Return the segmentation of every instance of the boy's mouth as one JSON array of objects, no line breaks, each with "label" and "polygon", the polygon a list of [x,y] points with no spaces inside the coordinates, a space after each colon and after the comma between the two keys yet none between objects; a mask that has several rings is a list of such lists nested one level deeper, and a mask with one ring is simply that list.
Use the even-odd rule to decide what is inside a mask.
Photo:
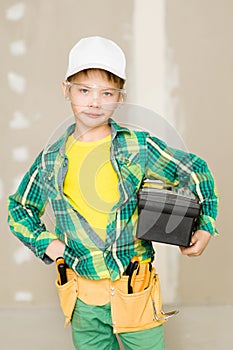
[{"label": "boy's mouth", "polygon": [[92,118],[97,118],[103,116],[104,114],[102,110],[103,109],[89,109],[85,111],[84,112],[84,113],[87,117]]},{"label": "boy's mouth", "polygon": [[86,115],[90,118],[94,118],[92,119],[97,118],[103,115],[103,113],[91,112],[85,112],[85,116]]}]

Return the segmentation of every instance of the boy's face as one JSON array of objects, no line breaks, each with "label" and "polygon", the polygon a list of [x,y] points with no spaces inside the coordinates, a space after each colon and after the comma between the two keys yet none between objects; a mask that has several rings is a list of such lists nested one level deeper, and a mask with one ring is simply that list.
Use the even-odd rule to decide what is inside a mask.
[{"label": "boy's face", "polygon": [[112,115],[114,111],[123,100],[123,96],[121,92],[114,82],[108,79],[107,75],[101,70],[95,69],[93,70],[89,70],[86,75],[82,72],[76,74],[74,79],[69,83],[63,82],[63,91],[65,96],[70,100],[72,109],[74,114],[77,126],[83,129],[95,128],[104,124],[105,124]]}]

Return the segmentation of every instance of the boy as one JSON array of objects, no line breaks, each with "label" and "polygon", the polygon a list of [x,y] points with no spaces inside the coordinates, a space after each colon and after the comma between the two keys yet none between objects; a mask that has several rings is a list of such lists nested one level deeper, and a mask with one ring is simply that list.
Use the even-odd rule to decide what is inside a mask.
[{"label": "boy", "polygon": [[[217,213],[217,198],[213,178],[205,162],[196,156],[170,148],[163,142],[145,132],[132,131],[115,123],[111,118],[118,105],[122,103],[125,92],[123,88],[125,81],[125,57],[123,52],[113,41],[100,37],[89,37],[78,42],[70,52],[68,68],[65,80],[62,85],[65,98],[70,101],[76,124],[70,126],[62,137],[40,154],[22,181],[16,193],[9,197],[9,224],[12,232],[40,258],[48,264],[63,256],[67,265],[68,283],[63,286],[58,284],[62,307],[68,323],[71,319],[74,347],[81,350],[92,349],[120,349],[115,334],[119,334],[125,349],[164,350],[163,325],[164,320],[160,311],[158,278],[151,266],[154,254],[151,242],[136,239],[136,231],[138,214],[137,205],[137,192],[145,178],[158,179],[174,186],[181,187],[185,184],[200,200],[202,207],[190,248],[181,248],[183,255],[196,256],[202,253],[215,231],[215,221]],[[48,232],[40,219],[48,200],[51,204],[56,218],[55,232]],[[130,284],[127,270],[133,257],[136,268],[140,266],[133,278],[136,284]]]}]

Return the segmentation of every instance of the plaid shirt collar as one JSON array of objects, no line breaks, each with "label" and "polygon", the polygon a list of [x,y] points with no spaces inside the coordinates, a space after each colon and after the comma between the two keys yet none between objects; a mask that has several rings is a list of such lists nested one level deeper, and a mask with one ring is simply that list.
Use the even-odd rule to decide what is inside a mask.
[{"label": "plaid shirt collar", "polygon": [[[50,153],[59,151],[61,155],[63,155],[64,157],[65,152],[66,142],[69,136],[74,132],[76,123],[75,125],[75,123],[68,127],[66,131],[56,142],[51,145],[50,143],[45,151],[45,153]],[[113,119],[109,119],[109,124],[111,127],[111,131],[112,139],[114,139],[115,138],[117,133],[124,132],[130,133],[130,130],[127,128],[116,123]]]}]

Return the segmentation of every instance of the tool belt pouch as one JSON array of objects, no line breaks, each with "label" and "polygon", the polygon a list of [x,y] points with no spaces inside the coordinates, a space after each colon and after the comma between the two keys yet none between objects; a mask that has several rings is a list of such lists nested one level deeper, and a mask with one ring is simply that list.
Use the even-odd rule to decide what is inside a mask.
[{"label": "tool belt pouch", "polygon": [[55,284],[57,288],[60,301],[60,304],[63,312],[65,316],[65,327],[68,325],[71,320],[73,312],[76,302],[78,295],[77,275],[75,273],[72,269],[67,268],[66,272],[67,274],[67,283],[66,283],[62,285],[60,283],[59,276],[58,278],[55,283]]},{"label": "tool belt pouch", "polygon": [[[162,302],[161,297],[160,284],[158,276],[155,272],[155,270],[153,267],[150,279],[149,285],[144,291],[136,292],[131,294],[127,294],[119,288],[115,287],[111,299],[112,316],[114,331],[114,333],[130,332],[135,331],[143,330],[156,327],[160,325],[166,321],[164,320],[157,320],[156,317],[160,317],[162,310]],[[142,277],[140,276],[136,276],[135,285],[140,285]],[[128,278],[127,276],[123,276],[123,278]]]}]

